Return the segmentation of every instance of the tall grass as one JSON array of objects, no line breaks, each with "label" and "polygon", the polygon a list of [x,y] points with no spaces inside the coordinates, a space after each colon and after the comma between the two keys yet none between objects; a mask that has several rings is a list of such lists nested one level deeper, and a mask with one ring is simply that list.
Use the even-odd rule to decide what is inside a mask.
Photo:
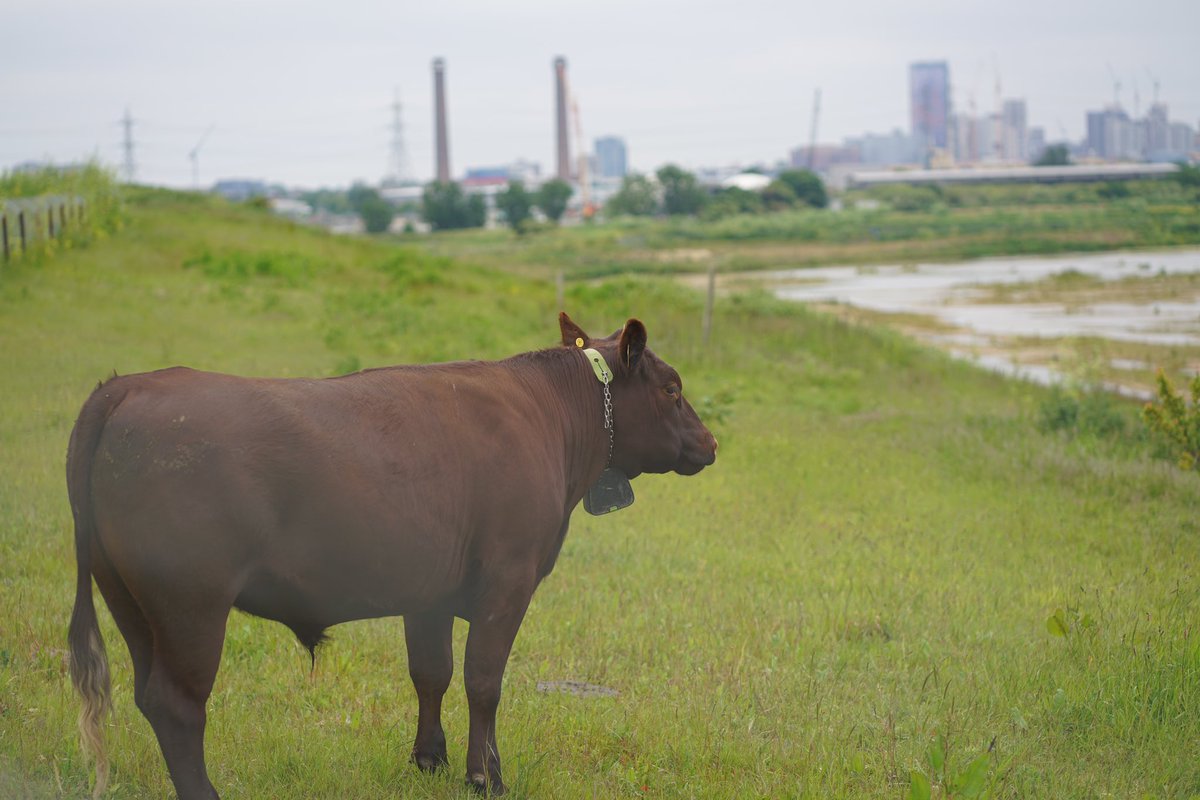
[{"label": "tall grass", "polygon": [[[1038,430],[1043,392],[972,370],[881,330],[856,327],[751,293],[719,302],[710,347],[700,343],[701,298],[663,279],[626,277],[569,285],[566,307],[591,332],[607,332],[635,314],[647,322],[651,347],[679,368],[691,399],[706,411],[722,446],[716,465],[695,477],[647,476],[637,480],[638,503],[617,515],[575,518],[557,567],[535,596],[506,673],[497,734],[515,797],[902,797],[916,772],[928,775],[930,742],[944,742],[944,775],[959,776],[988,752],[983,780],[996,797],[1187,797],[1200,791],[1200,672],[1197,479],[1130,447]],[[63,651],[75,570],[62,468],[69,426],[92,385],[115,369],[123,373],[180,363],[246,374],[317,376],[390,362],[495,357],[556,342],[554,284],[374,242],[338,239],[215,202],[150,191],[134,196],[122,235],[0,281],[0,685],[0,792],[19,797],[79,797],[86,787]],[[340,625],[310,674],[306,652],[279,626],[235,612],[210,708],[207,750],[213,780],[227,797],[462,797],[467,708],[457,680],[446,699],[451,769],[429,778],[406,764],[416,719],[398,619]],[[169,783],[150,728],[133,705],[129,660],[109,616],[100,611],[114,673],[116,713],[109,727],[113,798],[169,797]],[[539,681],[581,680],[618,690],[615,698],[538,692]],[[458,624],[454,648],[460,660],[466,624]],[[930,793],[947,796],[935,772]]]},{"label": "tall grass", "polygon": [[[84,245],[119,230],[123,220],[122,193],[114,175],[94,160],[80,164],[60,167],[52,166],[0,173],[0,208],[4,207],[7,201],[27,201],[33,199],[54,197],[82,203],[82,212],[78,216],[74,211],[62,234],[53,240],[42,237],[31,237],[28,252],[22,252],[15,246],[12,257],[36,261],[61,249]],[[27,224],[43,229],[46,223],[32,220]],[[16,234],[10,219],[9,239],[15,240]]]}]

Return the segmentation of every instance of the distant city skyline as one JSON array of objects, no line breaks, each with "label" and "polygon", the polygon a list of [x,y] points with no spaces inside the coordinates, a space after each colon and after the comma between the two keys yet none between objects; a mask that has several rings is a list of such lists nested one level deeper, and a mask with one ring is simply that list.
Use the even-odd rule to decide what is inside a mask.
[{"label": "distant city skyline", "polygon": [[745,0],[733,14],[724,4],[615,1],[602,10],[525,0],[498,7],[483,2],[400,10],[349,0],[334,8],[276,2],[155,4],[145,0],[117,0],[99,7],[81,2],[14,1],[4,11],[5,28],[23,35],[7,37],[0,61],[0,170],[31,160],[73,161],[93,155],[118,168],[123,161],[121,115],[131,110],[139,181],[190,187],[193,162],[187,157],[213,126],[194,159],[200,183],[240,176],[301,186],[346,185],[356,179],[376,182],[389,172],[395,86],[399,91],[408,168],[417,180],[430,180],[434,170],[431,59],[446,58],[450,149],[455,177],[476,166],[533,160],[551,174],[555,163],[553,57],[565,55],[586,143],[603,133],[627,142],[631,171],[649,171],[670,161],[688,168],[727,164],[774,164],[809,142],[812,92],[822,89],[819,143],[909,130],[909,64],[927,60],[949,63],[951,113],[964,113],[972,96],[979,115],[1000,113],[995,97],[1025,99],[1026,124],[1044,129],[1046,141],[1085,139],[1086,113],[1111,104],[1115,89],[1130,117],[1146,114],[1156,88],[1173,121],[1200,124],[1200,60],[1195,57],[1194,32],[1200,25],[1200,4],[1151,0],[1135,10],[1114,3],[1067,9],[1018,0],[984,11],[939,0],[916,0],[908,4],[858,3],[814,11],[786,3]]}]

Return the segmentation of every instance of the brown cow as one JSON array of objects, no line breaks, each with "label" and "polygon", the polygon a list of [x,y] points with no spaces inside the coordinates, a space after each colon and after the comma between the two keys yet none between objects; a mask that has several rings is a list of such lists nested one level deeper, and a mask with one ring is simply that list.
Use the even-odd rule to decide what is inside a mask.
[{"label": "brown cow", "polygon": [[[634,318],[609,338],[592,340],[563,313],[560,322],[564,346],[492,362],[477,361],[376,369],[331,379],[250,379],[178,368],[114,378],[100,385],[84,405],[71,436],[67,462],[68,487],[75,524],[79,584],[68,637],[72,678],[84,701],[80,722],[85,748],[96,758],[96,796],[108,777],[99,726],[109,703],[109,674],[92,598],[93,576],[129,648],[134,668],[134,699],[154,730],[180,800],[218,797],[206,773],[203,746],[207,702],[218,667],[231,607],[286,624],[311,651],[331,625],[357,619],[404,615],[410,674],[420,703],[412,761],[428,772],[448,763],[439,707],[452,675],[451,630],[455,616],[470,621],[463,672],[469,707],[468,782],[483,793],[504,791],[494,725],[503,674],[512,644],[534,590],[555,564],[573,510],[609,464],[631,478],[643,472],[694,474],[714,461],[717,443],[684,398],[678,373],[646,348],[646,328]],[[582,347],[595,349],[612,369],[611,385],[599,381]],[[606,389],[611,390],[611,422],[606,428]]]}]

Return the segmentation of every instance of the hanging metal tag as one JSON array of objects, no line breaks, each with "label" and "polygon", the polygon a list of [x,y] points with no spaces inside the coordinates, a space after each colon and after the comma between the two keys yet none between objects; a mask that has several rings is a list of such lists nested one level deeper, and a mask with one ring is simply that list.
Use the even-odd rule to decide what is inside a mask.
[{"label": "hanging metal tag", "polygon": [[630,506],[635,499],[631,484],[625,474],[616,468],[609,467],[604,470],[597,481],[588,491],[584,499],[584,508],[588,513],[598,516],[613,512]]}]

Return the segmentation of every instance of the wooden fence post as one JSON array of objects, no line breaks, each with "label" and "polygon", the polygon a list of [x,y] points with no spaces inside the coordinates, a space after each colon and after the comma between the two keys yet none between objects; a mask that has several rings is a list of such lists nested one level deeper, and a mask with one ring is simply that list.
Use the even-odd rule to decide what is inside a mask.
[{"label": "wooden fence post", "polygon": [[8,217],[6,212],[0,212],[0,240],[2,240],[3,257],[6,262],[10,259],[10,249],[8,223]]},{"label": "wooden fence post", "polygon": [[707,293],[705,309],[703,320],[703,342],[706,347],[710,341],[712,325],[715,296],[715,286],[716,268],[715,264],[710,264],[708,271],[707,282]]},{"label": "wooden fence post", "polygon": [[21,241],[22,256],[26,255],[28,250],[28,244],[24,208],[18,212],[18,219],[19,237]]}]

